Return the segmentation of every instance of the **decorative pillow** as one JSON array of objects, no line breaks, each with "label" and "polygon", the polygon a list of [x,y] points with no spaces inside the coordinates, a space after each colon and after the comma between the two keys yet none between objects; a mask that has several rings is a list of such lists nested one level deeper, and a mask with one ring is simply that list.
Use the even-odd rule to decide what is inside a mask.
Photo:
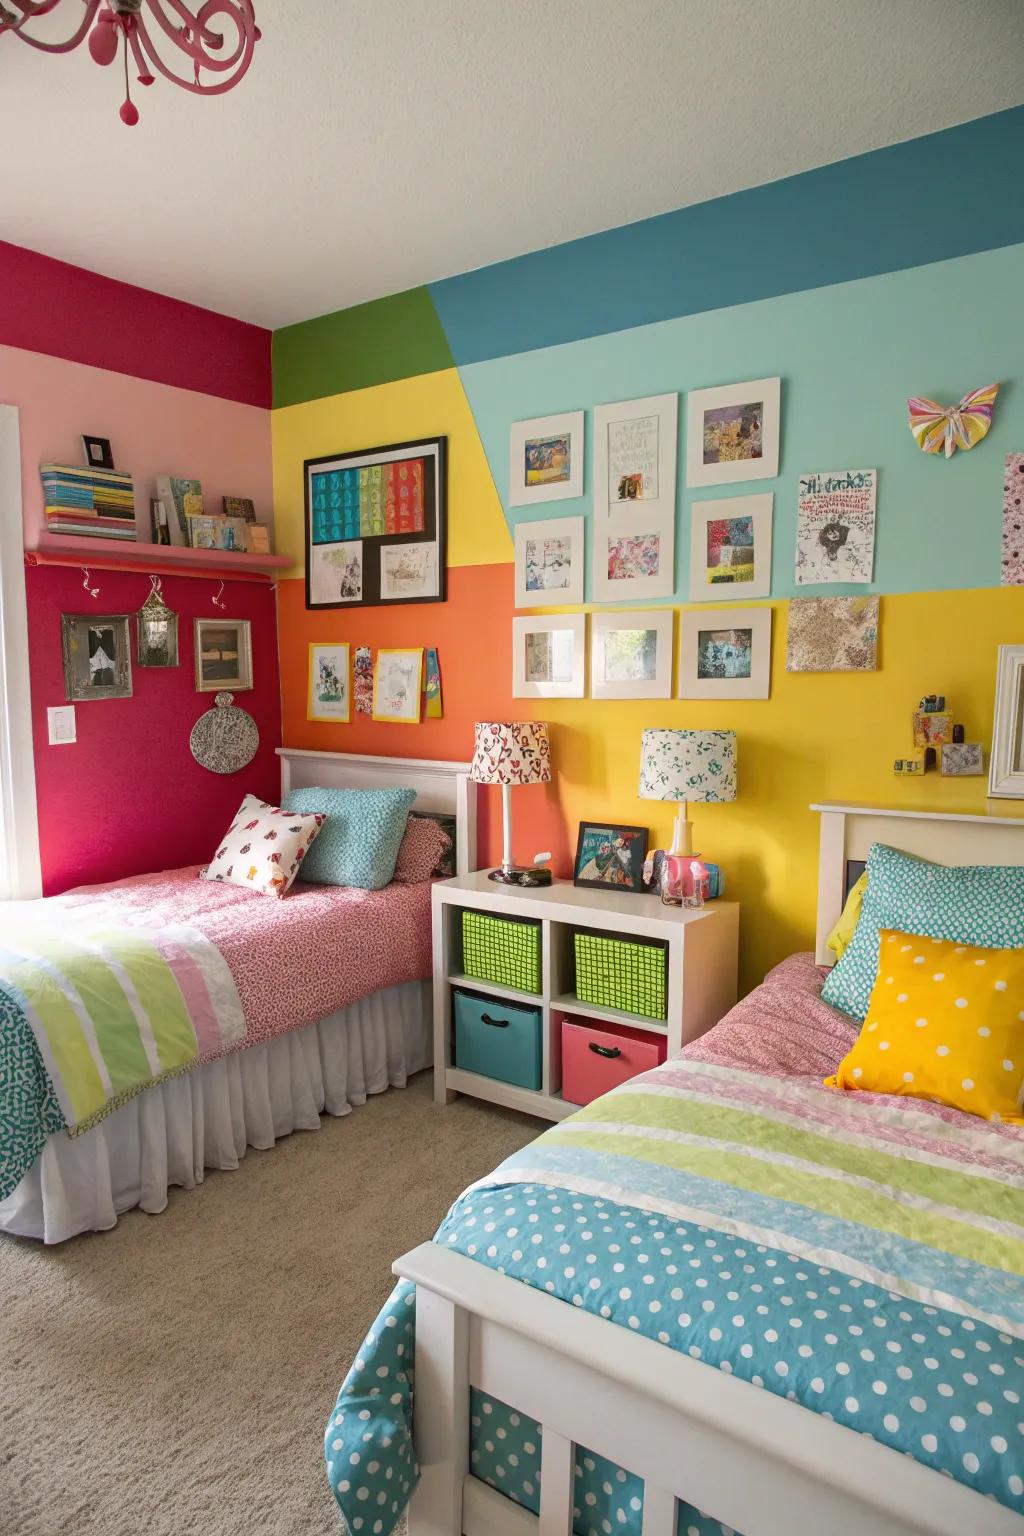
[{"label": "decorative pillow", "polygon": [[881,844],[872,844],[867,861],[868,882],[859,922],[846,950],[826,980],[822,992],[823,1000],[859,1020],[864,1018],[878,969],[879,933],[882,928],[995,948],[1024,947],[1024,867],[984,866],[949,867],[928,862]]},{"label": "decorative pillow", "polygon": [[310,847],[327,818],[318,814],[301,815],[271,805],[252,795],[247,795],[209,865],[200,872],[201,878],[235,884],[274,897],[286,896]]},{"label": "decorative pillow", "polygon": [[437,821],[410,816],[399,851],[393,875],[394,881],[404,883],[422,883],[434,877],[442,867],[452,845],[450,837]]},{"label": "decorative pillow", "polygon": [[929,1099],[989,1119],[1024,1124],[1024,949],[984,948],[882,929],[879,974],[870,996],[867,1019],[857,1041],[825,1085]]},{"label": "decorative pillow", "polygon": [[303,868],[303,879],[307,882],[378,890],[390,883],[415,793],[412,789],[390,788],[369,790],[326,788],[308,788],[291,791],[283,803],[290,811],[322,813],[327,821]]},{"label": "decorative pillow", "polygon": [[840,917],[828,935],[826,945],[835,955],[837,960],[841,958],[852,938],[861,914],[864,893],[867,887],[867,872],[866,869],[850,889]]}]

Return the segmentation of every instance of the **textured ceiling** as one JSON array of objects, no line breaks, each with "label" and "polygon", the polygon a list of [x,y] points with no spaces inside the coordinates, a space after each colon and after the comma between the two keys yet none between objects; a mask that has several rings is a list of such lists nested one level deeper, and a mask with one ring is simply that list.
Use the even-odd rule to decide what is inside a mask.
[{"label": "textured ceiling", "polygon": [[[1021,102],[1024,52],[1020,0],[769,0],[255,0],[263,38],[248,78],[227,97],[198,100],[161,82],[134,91],[143,119],[133,130],[119,123],[120,66],[100,70],[84,51],[49,59],[7,37],[0,45],[0,237],[129,281],[274,327],[917,136]],[[62,0],[66,24],[80,11],[79,0]],[[850,209],[850,219],[870,220],[871,209]]]}]

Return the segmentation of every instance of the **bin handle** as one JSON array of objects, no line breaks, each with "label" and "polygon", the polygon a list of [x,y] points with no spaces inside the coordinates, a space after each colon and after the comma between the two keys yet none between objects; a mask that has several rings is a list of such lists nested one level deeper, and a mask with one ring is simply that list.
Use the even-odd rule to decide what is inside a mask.
[{"label": "bin handle", "polygon": [[589,1044],[589,1049],[593,1052],[605,1058],[616,1058],[621,1056],[621,1048],[616,1048],[603,1046],[593,1040]]},{"label": "bin handle", "polygon": [[497,1019],[492,1017],[486,1013],[482,1013],[480,1016],[483,1023],[490,1026],[500,1028],[504,1028],[509,1026],[509,1020],[505,1019]]}]

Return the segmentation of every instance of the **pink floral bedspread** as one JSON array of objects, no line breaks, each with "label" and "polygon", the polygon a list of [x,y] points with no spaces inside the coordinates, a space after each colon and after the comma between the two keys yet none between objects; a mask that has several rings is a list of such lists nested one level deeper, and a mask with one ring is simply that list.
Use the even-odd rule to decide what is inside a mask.
[{"label": "pink floral bedspread", "polygon": [[[390,885],[380,891],[296,883],[285,899],[273,899],[227,884],[198,879],[198,866],[79,889],[62,899],[72,903],[109,892],[113,906],[145,912],[148,921],[190,924],[218,948],[236,983],[245,1018],[245,1037],[229,1049],[241,1049],[323,1018],[381,989],[431,976],[431,883]],[[201,1054],[203,1063],[225,1053],[223,1049]]]}]

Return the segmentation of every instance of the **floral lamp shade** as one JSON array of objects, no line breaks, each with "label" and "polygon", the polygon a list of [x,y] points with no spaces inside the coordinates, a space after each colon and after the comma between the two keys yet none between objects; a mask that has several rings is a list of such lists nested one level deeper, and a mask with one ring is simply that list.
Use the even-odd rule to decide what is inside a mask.
[{"label": "floral lamp shade", "polygon": [[736,799],[736,734],[730,731],[671,729],[647,729],[642,734],[639,798],[683,802],[730,802]]},{"label": "floral lamp shade", "polygon": [[550,753],[547,726],[545,722],[478,722],[475,727],[475,752],[470,771],[471,780],[480,784],[525,785],[547,782],[551,779]]}]

